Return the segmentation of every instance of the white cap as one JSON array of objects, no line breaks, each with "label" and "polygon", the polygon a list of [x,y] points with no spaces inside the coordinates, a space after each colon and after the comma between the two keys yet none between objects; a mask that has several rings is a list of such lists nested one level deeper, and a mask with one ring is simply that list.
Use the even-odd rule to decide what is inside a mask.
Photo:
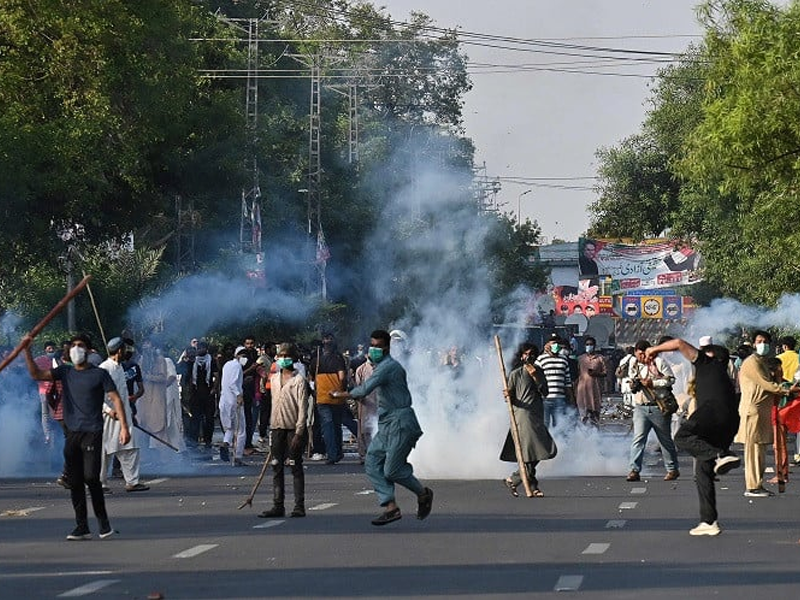
[{"label": "white cap", "polygon": [[713,341],[712,336],[703,336],[699,338],[699,347],[704,347],[709,346],[713,344]]},{"label": "white cap", "polygon": [[235,357],[246,350],[244,346],[238,346],[235,351],[234,354]]}]

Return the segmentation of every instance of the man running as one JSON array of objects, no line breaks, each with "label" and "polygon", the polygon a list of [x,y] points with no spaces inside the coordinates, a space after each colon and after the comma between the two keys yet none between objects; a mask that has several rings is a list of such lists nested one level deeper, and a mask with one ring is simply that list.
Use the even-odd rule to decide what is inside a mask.
[{"label": "man running", "polygon": [[372,521],[372,525],[381,526],[399,520],[402,516],[395,499],[395,484],[399,484],[415,493],[418,498],[417,518],[423,520],[429,515],[432,507],[433,493],[431,489],[423,486],[413,474],[413,466],[406,460],[422,433],[413,408],[405,370],[390,354],[390,333],[384,330],[374,330],[371,335],[368,359],[376,365],[373,374],[362,385],[354,387],[350,392],[334,391],[329,394],[334,398],[343,399],[351,397],[360,400],[377,389],[378,407],[378,431],[371,443],[366,455],[365,470],[377,493],[380,504],[386,510]]}]

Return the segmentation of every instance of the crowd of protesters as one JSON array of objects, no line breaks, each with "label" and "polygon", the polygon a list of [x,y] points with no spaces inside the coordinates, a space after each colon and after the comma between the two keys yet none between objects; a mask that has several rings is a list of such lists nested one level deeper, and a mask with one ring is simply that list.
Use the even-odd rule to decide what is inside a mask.
[{"label": "crowd of protesters", "polygon": [[[124,479],[127,492],[148,491],[139,478],[141,451],[154,462],[167,461],[174,451],[242,466],[247,455],[271,453],[275,495],[273,508],[262,513],[263,517],[284,516],[284,466],[293,476],[295,504],[291,516],[305,516],[303,459],[335,465],[345,457],[343,431],[348,430],[361,464],[368,463],[368,448],[379,433],[379,399],[370,381],[381,361],[371,358],[372,345],[361,344],[342,350],[333,334],[325,333],[318,344],[260,342],[251,334],[223,348],[196,337],[173,353],[151,338],[138,345],[128,336],[115,337],[100,350],[84,335],[59,344],[46,340],[38,357],[26,346],[27,369],[34,380],[43,439],[50,448],[66,439],[64,463],[57,483],[73,490],[78,526],[70,539],[82,539],[86,534],[84,484],[88,486],[103,534],[108,534],[108,519],[96,490],[109,493],[107,474]],[[783,336],[775,347],[769,332],[759,331],[731,352],[705,335],[696,342],[664,337],[655,344],[643,339],[630,347],[602,353],[591,335],[579,341],[552,333],[541,346],[523,342],[512,360],[506,395],[517,417],[524,468],[503,481],[515,498],[523,481],[530,496],[543,497],[536,478],[537,463],[555,457],[557,449],[551,430],[600,427],[605,398],[619,393],[633,418],[628,482],[640,481],[645,448],[651,431],[656,433],[668,482],[679,478],[678,449],[692,456],[702,519],[691,535],[718,535],[714,479],[743,464],[746,497],[765,498],[775,495],[764,483],[784,492],[791,463],[800,463],[795,435],[800,429],[800,368],[795,338]],[[64,409],[64,396],[75,391],[105,398],[98,453],[81,458],[75,428],[97,426]],[[483,357],[468,357],[452,345],[431,358],[456,379],[483,362]],[[81,363],[101,367],[110,377],[99,377],[91,394],[66,376]],[[393,497],[394,482],[380,481],[384,511],[373,523],[380,525],[396,520],[400,514]],[[406,472],[397,480],[419,495],[422,516],[429,512],[433,493]],[[766,449],[772,445],[775,460],[774,477],[765,481]],[[500,460],[518,461],[510,431]],[[20,363],[14,363],[2,376],[21,384]],[[399,464],[405,469],[414,438],[400,453]],[[742,459],[730,447],[740,443]],[[117,389],[122,411],[110,391]],[[683,364],[669,356],[682,356]]]}]

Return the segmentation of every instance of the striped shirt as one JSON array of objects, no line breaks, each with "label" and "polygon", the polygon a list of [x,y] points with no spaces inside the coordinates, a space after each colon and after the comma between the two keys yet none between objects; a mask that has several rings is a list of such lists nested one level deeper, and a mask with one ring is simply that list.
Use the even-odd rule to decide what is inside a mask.
[{"label": "striped shirt", "polygon": [[566,388],[572,384],[569,367],[569,362],[567,358],[561,355],[553,355],[548,352],[544,352],[536,359],[535,364],[543,370],[547,382],[548,390],[547,399],[562,398],[566,396]]}]

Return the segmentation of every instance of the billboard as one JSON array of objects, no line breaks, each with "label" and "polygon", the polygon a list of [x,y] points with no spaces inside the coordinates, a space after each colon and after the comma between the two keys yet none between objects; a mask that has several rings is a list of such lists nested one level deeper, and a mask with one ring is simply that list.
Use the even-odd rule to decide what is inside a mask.
[{"label": "billboard", "polygon": [[702,280],[701,270],[702,261],[698,252],[686,244],[675,240],[652,240],[638,244],[630,244],[618,243],[600,239],[580,238],[578,246],[580,278],[586,278],[594,285],[603,275],[611,278],[611,294],[627,294],[635,291],[665,289],[677,286],[692,285]]}]

